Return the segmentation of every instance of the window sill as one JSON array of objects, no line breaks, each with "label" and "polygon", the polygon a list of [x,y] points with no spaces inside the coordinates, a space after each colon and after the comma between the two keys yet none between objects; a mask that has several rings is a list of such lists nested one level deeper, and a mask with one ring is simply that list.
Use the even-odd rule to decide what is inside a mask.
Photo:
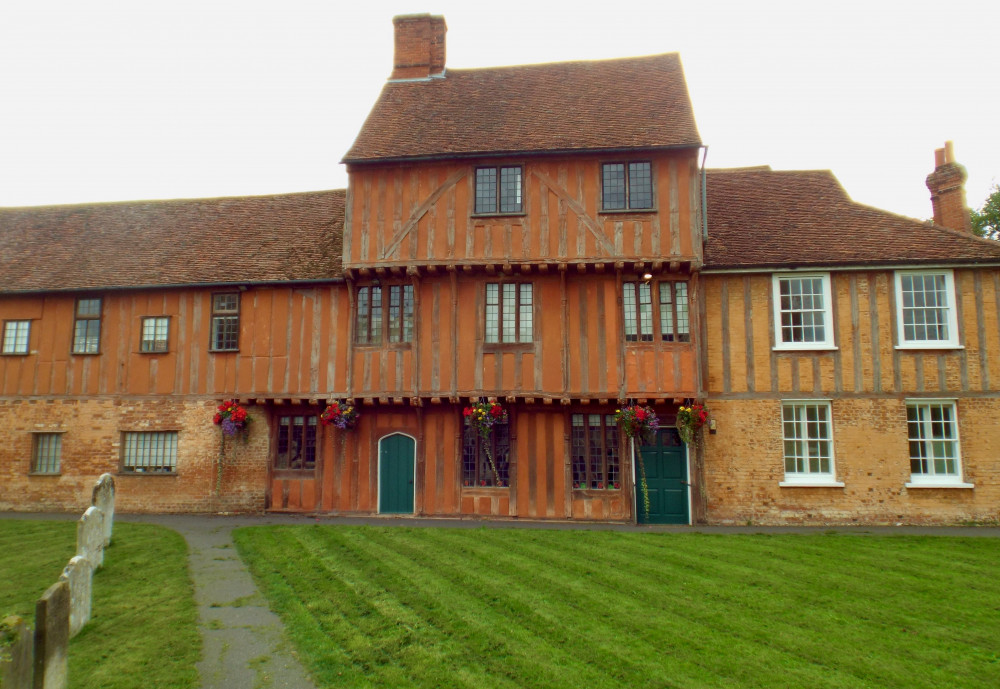
[{"label": "window sill", "polygon": [[799,353],[806,353],[814,351],[836,351],[840,348],[835,345],[823,344],[810,344],[806,346],[776,345],[771,349],[776,352]]},{"label": "window sill", "polygon": [[118,471],[115,476],[124,477],[177,477],[178,475],[177,471],[169,472],[162,472],[164,471],[156,472],[124,471]]},{"label": "window sill", "polygon": [[786,481],[779,482],[779,487],[786,488],[844,488],[846,483],[838,481],[824,481],[820,480],[804,481]]},{"label": "window sill", "polygon": [[928,350],[964,350],[965,347],[956,343],[908,343],[900,345],[896,345],[895,350],[913,351]]},{"label": "window sill", "polygon": [[0,356],[6,356],[10,357],[19,356],[27,356],[33,352],[4,352],[0,354]]},{"label": "window sill", "polygon": [[524,211],[518,211],[516,212],[509,212],[505,213],[501,212],[483,213],[473,213],[470,217],[474,219],[486,219],[496,217],[508,218],[515,217],[526,217],[527,213]]},{"label": "window sill", "polygon": [[522,343],[487,343],[483,342],[483,352],[485,353],[509,351],[532,351],[534,348],[534,342]]},{"label": "window sill", "polygon": [[962,482],[944,482],[940,483],[908,482],[904,484],[907,489],[974,489],[974,484]]},{"label": "window sill", "polygon": [[102,352],[82,352],[72,351],[71,354],[73,356],[99,356]]},{"label": "window sill", "polygon": [[662,346],[689,346],[693,344],[690,340],[685,341],[656,339],[652,340],[626,340],[625,341],[626,346],[633,347],[651,347],[655,345]]},{"label": "window sill", "polygon": [[208,349],[209,353],[218,354],[222,354],[239,353],[240,350],[238,349]]},{"label": "window sill", "polygon": [[29,472],[28,475],[30,477],[54,477],[58,478],[62,475],[61,472]]},{"label": "window sill", "polygon": [[573,488],[572,490],[574,494],[582,494],[588,497],[599,497],[611,494],[621,494],[621,488],[612,488]]},{"label": "window sill", "polygon": [[640,214],[645,215],[658,213],[658,209],[654,207],[655,208],[617,209],[601,209],[597,212],[601,215],[619,215]]},{"label": "window sill", "polygon": [[506,492],[510,490],[510,486],[462,486],[462,491],[475,492],[499,492],[501,491]]},{"label": "window sill", "polygon": [[138,353],[142,355],[165,355],[171,353],[165,350],[161,351],[144,351],[140,350]]}]

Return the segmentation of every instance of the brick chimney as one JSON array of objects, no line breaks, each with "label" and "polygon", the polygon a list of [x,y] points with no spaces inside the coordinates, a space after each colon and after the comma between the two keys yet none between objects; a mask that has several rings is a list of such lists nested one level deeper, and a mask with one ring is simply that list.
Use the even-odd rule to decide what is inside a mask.
[{"label": "brick chimney", "polygon": [[443,75],[445,66],[445,36],[447,29],[443,16],[434,16],[425,14],[401,15],[393,18],[395,35],[394,64],[390,79],[419,79]]},{"label": "brick chimney", "polygon": [[935,170],[926,177],[926,184],[931,193],[934,222],[945,227],[971,233],[970,215],[966,203],[966,195],[964,187],[967,176],[965,168],[954,161],[953,142],[947,141],[944,148],[935,150]]}]

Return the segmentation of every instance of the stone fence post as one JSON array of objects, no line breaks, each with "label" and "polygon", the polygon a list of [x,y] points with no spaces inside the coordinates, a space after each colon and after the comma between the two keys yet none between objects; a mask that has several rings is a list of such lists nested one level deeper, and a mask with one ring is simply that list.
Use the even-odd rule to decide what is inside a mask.
[{"label": "stone fence post", "polygon": [[114,478],[109,472],[100,476],[93,489],[92,500],[92,505],[100,509],[104,516],[104,546],[106,547],[111,544],[115,506],[115,485]]},{"label": "stone fence post", "polygon": [[96,507],[92,506],[87,509],[78,522],[77,541],[77,554],[88,559],[95,571],[101,567],[103,562],[105,532],[104,527],[104,513]]},{"label": "stone fence post", "polygon": [[33,689],[66,689],[67,680],[70,604],[69,587],[65,581],[58,581],[45,592],[36,605],[34,644],[35,648]]},{"label": "stone fence post", "polygon": [[19,616],[9,616],[0,623],[0,688],[5,689],[32,689],[33,653],[33,637],[30,629]]}]

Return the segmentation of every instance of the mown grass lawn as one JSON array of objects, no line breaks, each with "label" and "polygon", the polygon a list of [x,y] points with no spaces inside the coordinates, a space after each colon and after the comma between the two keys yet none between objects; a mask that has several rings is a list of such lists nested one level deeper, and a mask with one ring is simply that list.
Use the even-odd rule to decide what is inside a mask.
[{"label": "mown grass lawn", "polygon": [[238,549],[286,625],[319,686],[521,687],[999,687],[1000,683],[1000,546],[998,540],[829,534],[805,535],[708,535],[572,531],[312,526],[242,528],[234,533]]},{"label": "mown grass lawn", "polygon": [[[69,688],[74,689],[124,689],[147,688],[192,689],[200,685],[195,663],[200,659],[201,646],[192,586],[187,569],[187,547],[181,535],[160,526],[115,522],[113,543],[105,554],[104,567],[93,577],[92,620],[69,644]],[[0,525],[0,617],[17,613],[34,626],[34,602],[57,580],[67,562],[75,553],[76,522],[2,519]]]}]

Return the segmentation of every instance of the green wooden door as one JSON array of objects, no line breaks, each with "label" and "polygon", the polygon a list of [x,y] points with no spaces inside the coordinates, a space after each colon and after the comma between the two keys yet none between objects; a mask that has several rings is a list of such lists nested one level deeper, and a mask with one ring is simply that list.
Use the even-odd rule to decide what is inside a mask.
[{"label": "green wooden door", "polygon": [[686,449],[674,428],[662,428],[657,431],[650,444],[641,447],[646,473],[649,494],[650,512],[646,516],[641,486],[638,456],[635,462],[635,481],[637,500],[637,521],[640,523],[689,524],[688,486]]},{"label": "green wooden door", "polygon": [[399,434],[394,434],[381,439],[379,446],[379,513],[413,514],[414,510],[414,484],[415,442],[412,438]]}]

